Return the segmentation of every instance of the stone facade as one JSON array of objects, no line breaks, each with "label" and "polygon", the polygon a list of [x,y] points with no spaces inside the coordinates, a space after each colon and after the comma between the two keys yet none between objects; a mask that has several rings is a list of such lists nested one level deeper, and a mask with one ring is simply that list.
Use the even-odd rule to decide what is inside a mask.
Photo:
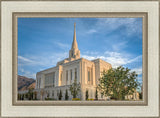
[{"label": "stone facade", "polygon": [[[65,96],[66,90],[68,90],[69,100],[73,99],[72,98],[72,96],[69,90],[69,86],[73,83],[75,78],[77,78],[77,82],[80,83],[81,88],[79,93],[77,97],[81,99],[81,100],[85,100],[85,95],[87,90],[88,92],[88,98],[90,99],[94,99],[95,97],[96,89],[98,82],[99,77],[100,79],[101,73],[101,72],[105,70],[106,71],[111,68],[112,68],[111,64],[108,63],[100,59],[96,59],[91,61],[83,58],[80,58],[80,53],[76,39],[76,33],[75,24],[74,26],[74,33],[72,45],[71,49],[69,52],[69,58],[67,58],[59,62],[57,62],[57,64],[55,67],[44,70],[37,73],[36,78],[36,86],[35,91],[37,91],[37,98],[42,100],[46,98],[46,97],[51,98],[58,99],[58,97],[61,90],[62,94],[62,100],[65,100]],[[99,93],[99,98],[103,98],[102,97]]]}]

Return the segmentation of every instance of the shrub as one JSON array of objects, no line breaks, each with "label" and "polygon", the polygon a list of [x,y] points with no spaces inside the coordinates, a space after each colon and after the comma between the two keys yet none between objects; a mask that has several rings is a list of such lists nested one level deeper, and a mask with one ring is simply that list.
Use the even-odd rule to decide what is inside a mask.
[{"label": "shrub", "polygon": [[38,100],[37,97],[36,99],[32,99],[34,100]]},{"label": "shrub", "polygon": [[79,101],[81,99],[79,98],[72,98],[72,101]]},{"label": "shrub", "polygon": [[59,100],[61,100],[63,96],[62,95],[61,89],[59,95]]},{"label": "shrub", "polygon": [[75,82],[71,84],[69,88],[70,91],[72,96],[74,97],[72,98],[76,98],[78,94],[80,91],[80,83],[77,83],[77,79],[75,77],[74,81]]},{"label": "shrub", "polygon": [[67,89],[66,88],[65,99],[65,100],[69,100],[67,99],[69,98]]},{"label": "shrub", "polygon": [[94,99],[92,98],[86,100],[90,101],[94,101]]},{"label": "shrub", "polygon": [[88,100],[89,94],[88,95],[88,90],[86,90],[86,100]]},{"label": "shrub", "polygon": [[45,98],[45,100],[56,100],[53,98]]},{"label": "shrub", "polygon": [[96,100],[98,100],[98,92],[96,87],[95,99]]}]

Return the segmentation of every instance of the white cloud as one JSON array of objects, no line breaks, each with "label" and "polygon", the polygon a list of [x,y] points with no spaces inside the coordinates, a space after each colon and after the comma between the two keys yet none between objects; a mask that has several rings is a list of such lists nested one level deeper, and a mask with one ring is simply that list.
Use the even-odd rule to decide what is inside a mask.
[{"label": "white cloud", "polygon": [[22,67],[21,69],[19,65],[18,68],[23,74],[24,70]]},{"label": "white cloud", "polygon": [[115,42],[112,46],[113,50],[115,51],[119,51],[127,47],[127,41],[123,41],[125,42],[117,43],[115,45]]},{"label": "white cloud", "polygon": [[36,79],[36,73],[33,73],[29,71],[24,71],[22,76],[24,76],[30,78]]},{"label": "white cloud", "polygon": [[108,18],[106,19],[98,19],[97,26],[100,30],[101,29],[105,28],[105,31],[108,32],[108,33],[113,31],[121,27],[125,27],[127,29],[124,31],[125,35],[135,35],[135,33],[140,33],[142,30],[142,25],[139,21],[138,22],[136,18]]},{"label": "white cloud", "polygon": [[23,66],[18,65],[18,70],[22,73],[20,75],[30,78],[31,78],[35,79],[36,77],[36,73],[35,73],[31,71],[29,71],[23,68]]},{"label": "white cloud", "polygon": [[111,67],[115,67],[114,68],[119,66],[124,65],[135,62],[140,61],[138,60],[142,58],[142,55],[140,55],[134,58],[131,58],[126,54],[115,52],[111,52],[107,51],[102,55],[103,54],[99,55],[93,55],[95,56],[91,55],[83,55],[81,56],[89,60],[93,60],[99,58],[106,61],[107,62],[108,62],[113,66]]},{"label": "white cloud", "polygon": [[137,61],[142,60],[142,55],[140,55],[128,61],[128,63],[136,62]]},{"label": "white cloud", "polygon": [[142,77],[137,76],[139,77],[138,78],[137,77],[138,81],[142,81]]},{"label": "white cloud", "polygon": [[113,67],[116,67],[127,64],[126,62],[129,60],[127,58],[119,57],[106,57],[106,61],[112,64]]},{"label": "white cloud", "polygon": [[[112,64],[113,67],[117,67],[123,65],[124,65],[142,60],[142,55],[140,55],[134,58],[130,58],[130,55],[128,54],[121,53],[117,52],[107,51],[103,54],[99,54],[98,52],[89,52],[89,51],[85,53],[80,56],[89,60],[93,60],[99,58],[108,62]],[[66,53],[56,53],[51,55],[47,57],[42,55],[40,56],[29,56],[26,58],[27,57],[18,56],[21,58],[17,58],[20,60],[18,64],[22,67],[24,65],[40,66],[51,67],[55,66],[57,62],[62,60],[68,57],[68,52],[64,52]]]},{"label": "white cloud", "polygon": [[82,55],[82,57],[89,60],[93,60],[97,58],[93,56]]},{"label": "white cloud", "polygon": [[140,68],[135,68],[131,70],[134,71],[139,75],[143,74],[142,73],[142,67],[138,67]]},{"label": "white cloud", "polygon": [[[40,56],[31,56],[25,57],[21,56],[20,55],[18,59],[20,59],[19,66],[18,68],[24,76],[32,78],[36,78],[36,74],[30,71],[27,71],[23,68],[27,65],[29,65],[33,67],[36,66],[41,68],[36,71],[39,71],[41,69],[43,70],[44,69],[49,68],[55,66],[57,62],[62,60],[68,57],[68,52],[64,52],[66,53],[59,53],[53,54],[47,57],[42,55]],[[107,51],[103,54],[99,54],[98,52],[89,52],[89,51],[84,54],[81,55],[82,57],[87,59],[89,60],[93,60],[99,58],[113,65],[111,66],[115,68],[122,65],[130,64],[128,63],[133,63],[142,59],[142,55],[140,55],[134,58],[131,58],[126,54],[121,53],[117,52],[113,52]],[[140,68],[135,68],[131,70],[136,72],[138,75],[142,74],[142,67],[138,67]],[[28,58],[29,57],[31,58]]]},{"label": "white cloud", "polygon": [[57,62],[62,60],[68,56],[68,52],[66,52],[62,53],[48,54],[48,56],[43,55],[43,54],[35,56],[33,55],[29,55],[26,57],[20,56],[18,56],[22,58],[18,58],[18,65],[22,66],[21,67],[26,65],[35,66],[43,66],[48,67],[55,66]]},{"label": "white cloud", "polygon": [[[36,73],[41,70],[48,69],[46,68],[54,67],[58,61],[60,61],[66,58],[67,56],[68,58],[68,52],[64,52],[66,53],[47,54],[49,55],[48,57],[43,55],[44,54],[36,56],[31,55],[25,56],[27,57],[19,56],[18,61],[18,69],[22,76],[25,76],[31,78],[36,78]],[[38,69],[35,71],[27,70],[29,69],[25,67],[27,66],[30,66],[30,68],[34,67]]]},{"label": "white cloud", "polygon": [[[50,56],[46,56],[42,54],[43,55],[36,55],[38,56],[32,55],[28,55],[24,57],[22,56],[18,56],[18,69],[20,73],[19,74],[23,76],[25,76],[30,78],[34,78],[35,80],[36,76],[36,73],[41,70],[48,69],[46,68],[54,67],[58,61],[60,61],[67,57],[68,57],[68,52],[63,53],[48,54],[46,54]],[[30,68],[35,68],[38,70],[30,70],[27,68],[26,67],[26,66],[30,66]]]},{"label": "white cloud", "polygon": [[85,54],[89,55],[87,54],[92,55],[97,55],[99,53],[95,51],[85,51],[84,54]]},{"label": "white cloud", "polygon": [[112,64],[113,67],[117,67],[121,65],[125,65],[130,63],[137,62],[141,57],[142,59],[142,55],[140,55],[134,58],[130,58],[129,54],[125,54],[116,52],[112,52],[106,51],[105,54],[106,54],[105,57],[106,55],[105,60]]},{"label": "white cloud", "polygon": [[35,65],[37,62],[31,59],[30,57],[18,56],[18,66],[32,65]]},{"label": "white cloud", "polygon": [[33,61],[27,58],[22,56],[18,56],[18,60],[20,61],[32,63]]},{"label": "white cloud", "polygon": [[90,29],[90,30],[85,33],[91,34],[97,32],[95,29]]},{"label": "white cloud", "polygon": [[57,45],[59,48],[64,49],[71,47],[67,44],[58,42],[54,42],[56,46]]}]

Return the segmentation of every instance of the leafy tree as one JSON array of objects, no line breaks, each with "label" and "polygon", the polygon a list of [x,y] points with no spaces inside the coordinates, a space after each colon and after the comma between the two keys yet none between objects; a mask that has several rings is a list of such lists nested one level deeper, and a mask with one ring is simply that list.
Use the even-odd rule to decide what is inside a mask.
[{"label": "leafy tree", "polygon": [[74,83],[70,85],[69,89],[71,93],[71,95],[74,97],[72,98],[76,98],[80,90],[80,83],[77,83],[77,79],[75,77],[74,82]]},{"label": "leafy tree", "polygon": [[88,90],[86,90],[86,100],[88,100],[89,94],[88,95]]},{"label": "leafy tree", "polygon": [[67,99],[69,98],[67,89],[66,88],[65,99],[65,100],[69,100]]},{"label": "leafy tree", "polygon": [[62,91],[60,90],[59,96],[59,100],[61,100],[63,96],[62,95]]},{"label": "leafy tree", "polygon": [[95,99],[98,100],[98,92],[96,87]]},{"label": "leafy tree", "polygon": [[140,85],[137,79],[137,75],[138,76],[135,71],[133,72],[131,72],[131,70],[127,68],[125,68],[121,66],[118,67],[114,69],[112,68],[107,71],[108,72],[104,71],[102,74],[102,76],[99,80],[99,83],[98,88],[103,95],[108,96],[112,96],[110,97],[118,100],[124,100],[126,95],[130,95],[134,93],[135,91],[139,86]]}]

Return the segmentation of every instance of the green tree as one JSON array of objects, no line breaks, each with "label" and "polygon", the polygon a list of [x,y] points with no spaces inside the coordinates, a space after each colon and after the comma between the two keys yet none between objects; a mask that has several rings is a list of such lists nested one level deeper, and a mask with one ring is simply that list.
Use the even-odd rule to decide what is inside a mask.
[{"label": "green tree", "polygon": [[65,99],[66,100],[68,100],[69,96],[68,95],[68,90],[66,88]]},{"label": "green tree", "polygon": [[59,100],[61,100],[63,96],[62,95],[62,91],[60,90],[59,96]]},{"label": "green tree", "polygon": [[106,71],[103,72],[101,78],[99,79],[99,83],[98,88],[102,94],[102,95],[109,96],[112,98],[116,99],[117,100],[124,100],[126,95],[130,95],[134,93],[134,92],[139,86],[140,85],[137,79],[137,75],[138,76],[135,71],[131,72],[131,70],[127,68],[125,68],[121,66],[118,67],[114,69],[113,68],[109,69],[106,73]]},{"label": "green tree", "polygon": [[88,95],[88,90],[86,90],[86,95],[85,93],[86,97],[86,100],[88,100],[89,94]]},{"label": "green tree", "polygon": [[98,92],[96,87],[95,99],[96,100],[98,100]]},{"label": "green tree", "polygon": [[80,90],[80,83],[77,83],[77,79],[75,77],[73,84],[70,85],[69,89],[71,93],[71,95],[74,97],[72,98],[76,98]]}]

